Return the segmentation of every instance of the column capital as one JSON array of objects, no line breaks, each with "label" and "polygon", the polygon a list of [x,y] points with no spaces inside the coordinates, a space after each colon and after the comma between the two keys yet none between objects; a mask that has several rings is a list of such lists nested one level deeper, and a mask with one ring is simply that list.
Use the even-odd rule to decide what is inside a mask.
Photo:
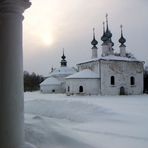
[{"label": "column capital", "polygon": [[3,14],[7,13],[22,14],[25,10],[25,9],[29,8],[31,6],[31,2],[28,0],[0,0],[0,13]]}]

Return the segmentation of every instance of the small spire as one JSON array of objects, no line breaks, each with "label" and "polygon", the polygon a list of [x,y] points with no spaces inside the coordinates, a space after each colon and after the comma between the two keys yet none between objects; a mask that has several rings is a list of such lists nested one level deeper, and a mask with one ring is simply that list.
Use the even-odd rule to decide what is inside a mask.
[{"label": "small spire", "polygon": [[95,28],[93,28],[93,40],[95,37]]},{"label": "small spire", "polygon": [[93,28],[93,39],[91,43],[95,48],[96,46],[98,43],[98,42],[95,38],[95,28]]},{"label": "small spire", "polygon": [[108,14],[106,12],[106,30],[110,30],[108,28]]},{"label": "small spire", "polygon": [[105,44],[105,40],[106,41],[109,39],[106,37],[105,28],[105,22],[103,22],[103,34],[101,38],[101,39]]},{"label": "small spire", "polygon": [[103,33],[105,33],[105,22],[103,22]]},{"label": "small spire", "polygon": [[121,31],[121,36],[123,36],[123,25],[122,24],[120,25]]},{"label": "small spire", "polygon": [[108,14],[106,14],[106,33],[105,34],[108,39],[110,39],[112,37],[112,33],[110,32],[108,24]]},{"label": "small spire", "polygon": [[67,66],[67,62],[66,59],[65,61],[66,57],[64,53],[64,47],[63,49],[63,54],[61,58],[62,58],[61,63],[61,67],[66,67]]},{"label": "small spire", "polygon": [[61,58],[64,60],[65,60],[66,56],[64,54],[64,47],[63,49],[63,54]]},{"label": "small spire", "polygon": [[119,43],[121,43],[120,47],[121,46],[126,46],[123,44],[127,41],[126,40],[123,36],[123,25],[120,25],[121,31],[121,36],[119,40]]}]

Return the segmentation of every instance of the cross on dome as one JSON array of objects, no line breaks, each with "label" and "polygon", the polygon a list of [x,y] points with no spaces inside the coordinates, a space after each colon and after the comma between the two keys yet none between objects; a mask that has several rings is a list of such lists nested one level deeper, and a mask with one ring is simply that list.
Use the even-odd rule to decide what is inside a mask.
[{"label": "cross on dome", "polygon": [[121,43],[120,47],[121,46],[126,46],[123,44],[127,41],[126,40],[123,36],[123,25],[120,25],[121,31],[121,36],[119,40],[119,43]]},{"label": "cross on dome", "polygon": [[95,48],[96,46],[98,43],[98,42],[95,38],[95,28],[93,28],[93,39],[91,43]]}]

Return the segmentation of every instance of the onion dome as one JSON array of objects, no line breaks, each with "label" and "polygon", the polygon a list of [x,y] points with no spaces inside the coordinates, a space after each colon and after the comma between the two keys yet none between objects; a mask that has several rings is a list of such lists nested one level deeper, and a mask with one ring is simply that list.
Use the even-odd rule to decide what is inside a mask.
[{"label": "onion dome", "polygon": [[95,28],[93,28],[93,41],[92,39],[91,43],[95,48],[96,46],[98,43],[98,42],[95,38]]},{"label": "onion dome", "polygon": [[111,38],[112,36],[112,34],[109,29],[107,29],[105,35],[107,38]]},{"label": "onion dome", "polygon": [[64,52],[63,50],[63,54],[61,58],[64,60],[66,59],[66,55],[65,57]]},{"label": "onion dome", "polygon": [[105,22],[103,22],[103,34],[101,38],[102,41],[105,42],[109,39],[106,37],[105,28]]},{"label": "onion dome", "polygon": [[119,43],[122,43],[120,44],[126,46],[123,44],[127,41],[126,40],[123,36],[123,29],[122,31],[123,26],[122,25],[120,26],[121,30],[121,36],[119,40]]}]

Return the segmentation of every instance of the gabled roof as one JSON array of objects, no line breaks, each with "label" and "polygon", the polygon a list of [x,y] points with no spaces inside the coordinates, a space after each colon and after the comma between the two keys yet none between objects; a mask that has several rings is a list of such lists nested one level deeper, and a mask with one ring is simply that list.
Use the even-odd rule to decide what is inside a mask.
[{"label": "gabled roof", "polygon": [[64,75],[70,75],[75,73],[77,71],[73,68],[69,67],[59,67],[61,68],[56,68],[53,72],[48,75],[51,76],[56,76],[59,75],[57,76]]},{"label": "gabled roof", "polygon": [[60,85],[61,83],[59,80],[53,77],[50,77],[46,79],[39,85]]},{"label": "gabled roof", "polygon": [[67,77],[65,78],[68,79],[77,79],[75,78],[82,79],[88,79],[86,78],[90,79],[88,78],[95,79],[99,78],[99,75],[88,69],[84,69],[86,70],[83,70],[74,74]]},{"label": "gabled roof", "polygon": [[85,61],[77,64],[78,65],[79,65],[92,62],[103,60],[110,61],[124,61],[137,62],[144,62],[136,59],[137,58],[131,57],[124,57],[113,55],[109,55],[107,56],[103,56],[105,57],[100,56],[100,57],[88,60]]}]

